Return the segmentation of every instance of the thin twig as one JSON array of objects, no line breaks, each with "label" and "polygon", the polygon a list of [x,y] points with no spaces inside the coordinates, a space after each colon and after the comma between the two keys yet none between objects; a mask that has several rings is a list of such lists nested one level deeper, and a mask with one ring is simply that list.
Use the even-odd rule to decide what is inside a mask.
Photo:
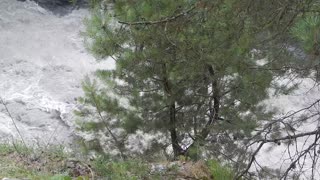
[{"label": "thin twig", "polygon": [[251,157],[250,161],[245,170],[238,176],[237,177],[236,179],[238,180],[242,178],[240,177],[242,177],[247,173],[248,173],[249,170],[252,164],[255,160],[255,158],[257,154],[261,149],[265,143],[266,142],[261,142],[259,146],[254,152]]},{"label": "thin twig", "polygon": [[96,108],[98,114],[100,119],[104,124],[109,134],[110,134],[114,141],[120,153],[122,159],[124,159],[124,154],[121,148],[121,145],[117,138],[111,130],[108,125],[105,119],[102,114],[102,112],[98,103],[95,96],[94,92],[91,92],[91,96],[93,100],[95,108]]},{"label": "thin twig", "polygon": [[319,140],[317,138],[314,143],[313,143],[299,155],[296,159],[295,161],[294,159],[293,163],[292,161],[289,167],[288,169],[287,167],[287,169],[281,178],[282,179],[286,179],[287,176],[290,171],[290,170],[295,168],[295,164],[300,160],[300,158],[307,154],[310,150],[316,146],[316,142]]},{"label": "thin twig", "polygon": [[22,143],[23,143],[26,148],[27,146],[21,133],[15,122],[15,121],[9,110],[7,106],[1,96],[0,98],[1,104],[3,104],[3,107],[4,105],[6,111],[12,122],[22,141]]}]

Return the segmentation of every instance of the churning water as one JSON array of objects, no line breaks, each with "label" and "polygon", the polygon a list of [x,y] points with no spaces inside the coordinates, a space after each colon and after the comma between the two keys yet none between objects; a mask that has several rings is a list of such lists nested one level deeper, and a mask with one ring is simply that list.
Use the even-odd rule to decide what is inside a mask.
[{"label": "churning water", "polygon": [[[0,0],[0,96],[7,104],[7,106],[24,138],[30,142],[45,143],[65,143],[70,142],[74,123],[72,112],[76,106],[75,102],[75,98],[82,95],[81,81],[86,74],[91,72],[98,67],[110,68],[114,64],[97,64],[94,58],[88,54],[84,47],[80,31],[83,30],[83,18],[88,15],[88,11],[84,9],[80,9],[74,10],[70,13],[62,16],[42,8],[34,2],[30,1],[21,2],[14,0]],[[3,105],[0,105],[0,138],[5,139],[17,138],[17,132]]]}]

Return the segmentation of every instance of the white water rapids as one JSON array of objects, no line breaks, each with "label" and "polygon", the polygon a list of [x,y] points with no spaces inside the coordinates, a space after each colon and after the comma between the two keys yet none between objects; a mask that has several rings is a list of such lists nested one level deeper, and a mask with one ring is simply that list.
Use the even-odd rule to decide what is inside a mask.
[{"label": "white water rapids", "polygon": [[[75,119],[72,112],[76,106],[75,98],[82,95],[81,81],[85,75],[92,72],[98,68],[113,68],[114,64],[110,61],[105,61],[104,64],[98,64],[92,56],[85,50],[80,32],[83,28],[83,18],[88,15],[88,11],[84,9],[75,10],[71,13],[60,17],[40,7],[35,3],[30,1],[22,2],[14,0],[0,0],[0,97],[6,101],[8,110],[10,111],[23,137],[29,142],[37,144],[66,144],[71,142],[72,138]],[[297,110],[306,106],[311,103],[320,96],[318,87],[313,88],[313,82],[308,80],[303,80],[299,90],[292,95],[275,97],[268,101],[268,104],[278,108],[281,114],[285,114],[290,111]],[[11,140],[12,137],[19,139],[19,137],[11,119],[8,115],[4,106],[0,105],[0,136],[1,140]],[[258,159],[262,163],[271,167],[279,166],[286,156],[283,156],[286,147],[281,148],[277,147],[269,153],[260,153]],[[312,130],[318,124],[312,123],[300,128],[297,133],[307,130]]]},{"label": "white water rapids", "polygon": [[[108,68],[113,66],[113,64],[97,64],[94,58],[87,53],[84,47],[80,32],[83,28],[83,18],[88,15],[87,10],[82,9],[76,10],[65,16],[60,17],[40,7],[34,2],[29,1],[21,2],[14,0],[0,0],[0,96],[7,102],[7,106],[13,117],[16,121],[18,127],[26,141],[43,144],[44,143],[55,143],[62,144],[70,141],[72,133],[74,121],[72,112],[75,107],[75,98],[82,95],[81,81],[86,74],[91,72],[98,67]],[[0,106],[0,137],[3,139],[11,139],[12,136],[17,138],[17,131],[3,106]]]}]

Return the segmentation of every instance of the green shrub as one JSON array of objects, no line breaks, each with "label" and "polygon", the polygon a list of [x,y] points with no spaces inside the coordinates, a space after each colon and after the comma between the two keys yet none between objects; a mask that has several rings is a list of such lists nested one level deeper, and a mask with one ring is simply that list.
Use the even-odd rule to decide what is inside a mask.
[{"label": "green shrub", "polygon": [[207,163],[208,167],[211,172],[211,173],[214,178],[214,179],[221,180],[230,180],[234,179],[234,175],[235,176],[231,168],[227,166],[223,166],[218,162],[215,160],[208,160]]},{"label": "green shrub", "polygon": [[92,164],[94,169],[98,175],[111,179],[120,180],[133,180],[144,179],[144,178],[149,176],[149,170],[148,165],[140,161],[135,160],[119,161],[109,161],[111,160],[103,157],[100,157],[95,160]]},{"label": "green shrub", "polygon": [[63,175],[56,175],[51,177],[50,176],[50,180],[71,180],[73,179],[69,176]]}]

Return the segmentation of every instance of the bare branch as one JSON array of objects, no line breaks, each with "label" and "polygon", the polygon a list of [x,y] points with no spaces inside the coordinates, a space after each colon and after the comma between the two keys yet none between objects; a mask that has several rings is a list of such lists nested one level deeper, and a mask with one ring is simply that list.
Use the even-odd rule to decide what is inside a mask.
[{"label": "bare branch", "polygon": [[287,176],[290,171],[290,170],[295,168],[296,164],[300,159],[302,157],[306,155],[310,150],[316,146],[317,142],[319,139],[319,137],[316,137],[316,139],[314,143],[313,143],[299,155],[296,159],[295,161],[294,159],[293,163],[292,161],[289,167],[288,169],[287,167],[287,169],[281,178],[282,179],[286,179]]},{"label": "bare branch", "polygon": [[252,164],[255,160],[255,158],[257,154],[261,149],[265,143],[266,142],[261,142],[259,146],[254,152],[252,155],[250,160],[249,163],[244,171],[238,176],[237,176],[236,180],[237,178],[238,180],[246,174],[247,174]]},{"label": "bare branch", "polygon": [[288,140],[295,139],[303,137],[312,135],[316,135],[320,133],[320,128],[317,129],[317,130],[309,132],[297,134],[295,135],[290,135],[278,138],[272,139],[261,139],[255,142],[276,142],[284,140]]}]

